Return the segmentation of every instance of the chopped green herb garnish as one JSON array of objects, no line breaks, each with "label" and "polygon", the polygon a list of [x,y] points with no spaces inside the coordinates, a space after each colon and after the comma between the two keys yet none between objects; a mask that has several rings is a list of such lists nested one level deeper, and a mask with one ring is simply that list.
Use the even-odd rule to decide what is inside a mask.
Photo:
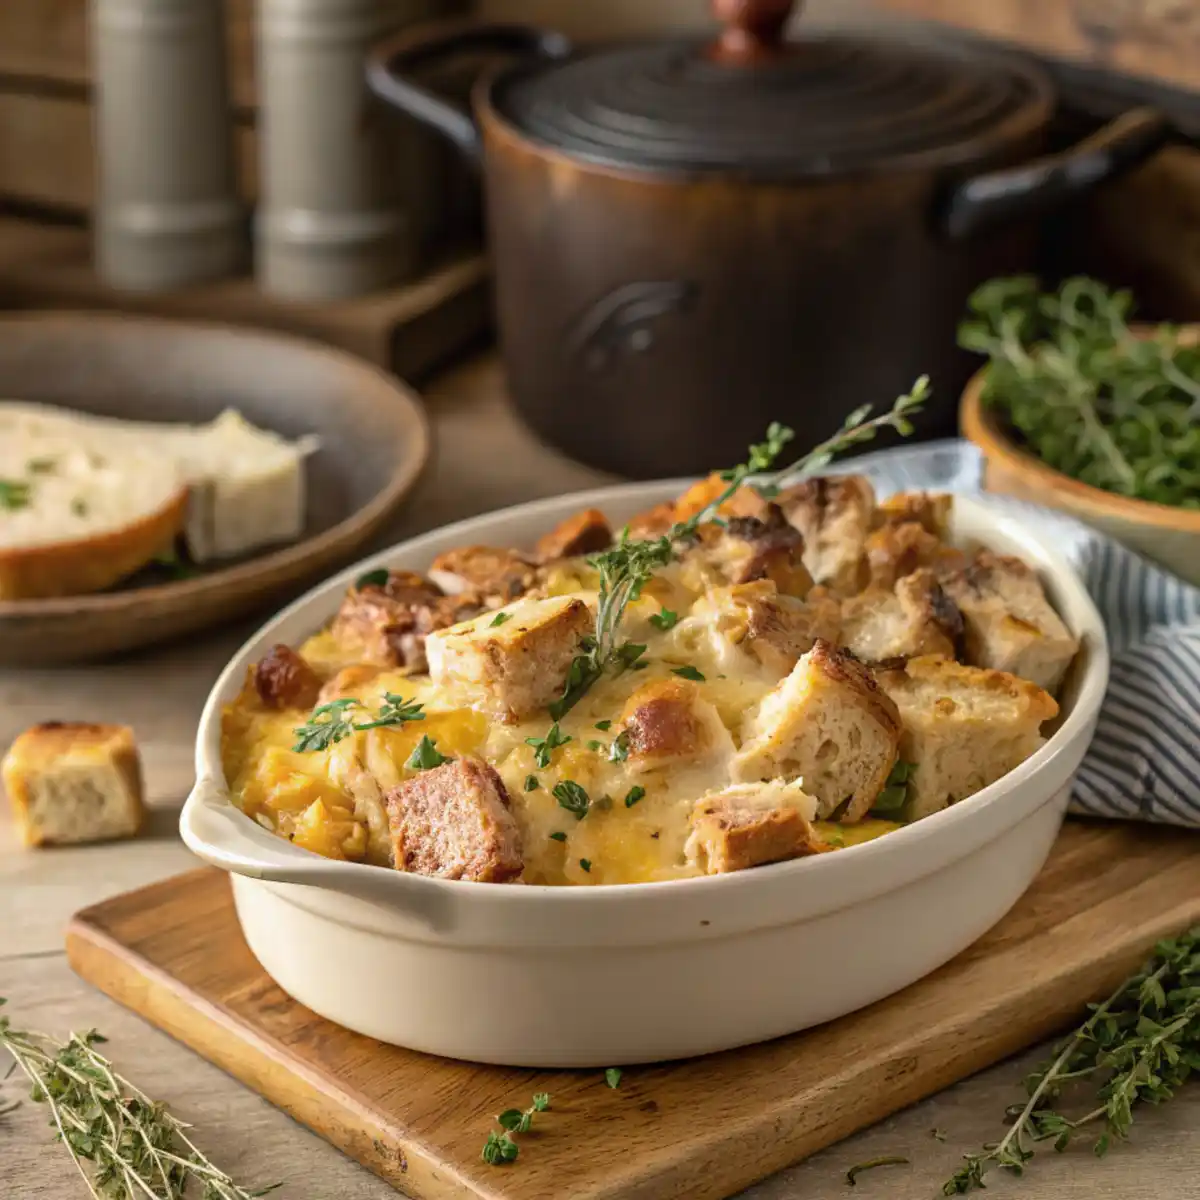
[{"label": "chopped green herb garnish", "polygon": [[14,511],[28,507],[30,503],[31,488],[29,484],[21,481],[17,481],[0,479],[0,508]]},{"label": "chopped green herb garnish", "polygon": [[608,1068],[605,1072],[605,1079],[608,1087],[615,1090],[620,1084],[623,1072],[621,1068]]},{"label": "chopped green herb garnish", "polygon": [[502,611],[497,613],[493,619],[489,623],[489,627],[496,627],[501,625],[511,619],[511,614]]},{"label": "chopped green herb garnish", "polygon": [[586,743],[588,749],[595,752],[599,752],[605,748],[603,743],[597,740],[591,740]]},{"label": "chopped green herb garnish", "polygon": [[494,1131],[489,1133],[481,1155],[484,1162],[490,1165],[503,1165],[516,1159],[519,1153],[519,1148],[509,1133],[498,1134]]},{"label": "chopped green herb garnish", "polygon": [[423,720],[422,704],[406,701],[398,695],[386,691],[378,716],[374,720],[358,723],[351,718],[351,710],[364,707],[357,698],[344,698],[315,708],[306,724],[293,730],[297,740],[292,749],[297,752],[321,751],[342,740],[353,732],[387,726],[401,725],[410,721]]},{"label": "chopped green herb garnish", "polygon": [[701,682],[705,681],[705,676],[695,667],[691,665],[685,665],[683,666],[671,669],[673,674],[692,681]]},{"label": "chopped green herb garnish", "polygon": [[524,792],[530,792],[536,790],[540,787],[540,783],[536,775],[530,773],[526,778],[524,784]]},{"label": "chopped green herb garnish", "polygon": [[549,768],[553,751],[573,740],[570,735],[563,735],[556,721],[545,736],[541,738],[526,738],[526,743],[535,749],[534,757],[536,765],[542,769]]},{"label": "chopped green herb garnish", "polygon": [[607,719],[595,723],[594,728],[603,732],[607,732],[611,727],[613,722]]},{"label": "chopped green herb garnish", "polygon": [[627,760],[629,751],[629,734],[628,730],[623,730],[615,738],[609,749],[609,760],[613,762],[623,762]]},{"label": "chopped green herb garnish", "polygon": [[579,864],[583,871],[590,873],[591,869],[591,861],[585,858],[580,858]]},{"label": "chopped green herb garnish", "polygon": [[444,756],[437,751],[434,741],[425,734],[420,741],[407,761],[406,766],[412,769],[423,770],[433,769],[451,761],[450,757]]},{"label": "chopped green herb garnish", "polygon": [[631,808],[646,796],[646,789],[639,785],[634,785],[626,795],[624,803],[627,808]]},{"label": "chopped green herb garnish", "polygon": [[523,1134],[529,1131],[535,1114],[546,1111],[550,1105],[550,1096],[546,1093],[536,1093],[531,1106],[525,1110],[509,1109],[498,1115],[497,1122],[503,1127],[504,1133],[490,1132],[480,1157],[490,1165],[502,1165],[513,1161],[518,1157],[519,1147],[511,1134]]},{"label": "chopped green herb garnish", "polygon": [[88,512],[88,506],[85,501],[78,497],[71,500],[71,510],[74,515],[80,517],[86,516]]},{"label": "chopped green herb garnish", "polygon": [[46,474],[53,473],[57,466],[57,460],[53,458],[40,458],[31,460],[26,465],[26,470],[32,474]]},{"label": "chopped green herb garnish", "polygon": [[565,842],[568,836],[565,832],[557,831],[550,834],[549,838],[558,842]]},{"label": "chopped green herb garnish", "polygon": [[846,1181],[851,1186],[856,1186],[857,1176],[863,1172],[887,1165],[905,1165],[909,1164],[909,1159],[901,1156],[882,1156],[853,1166],[846,1173]]},{"label": "chopped green herb garnish", "polygon": [[574,815],[577,820],[582,820],[588,813],[591,806],[588,794],[584,788],[573,780],[565,780],[554,786],[552,793],[561,807]]},{"label": "chopped green herb garnish", "polygon": [[384,588],[390,580],[390,572],[385,568],[379,568],[361,575],[356,581],[355,586],[358,591],[369,587],[376,588]]},{"label": "chopped green herb garnish", "polygon": [[884,787],[876,797],[871,810],[872,815],[880,816],[899,812],[904,806],[907,800],[907,785],[916,765],[898,760],[891,771]]},{"label": "chopped green herb garnish", "polygon": [[627,669],[634,670],[641,669],[645,664],[640,660],[648,647],[644,644],[626,642],[617,648],[615,657],[618,664]]},{"label": "chopped green herb garnish", "polygon": [[383,704],[376,719],[363,723],[358,723],[353,727],[357,730],[367,730],[380,727],[399,726],[409,722],[424,720],[423,704],[415,701],[407,701],[397,694],[385,691]]},{"label": "chopped green herb garnish", "polygon": [[674,627],[679,619],[679,614],[668,609],[665,606],[661,608],[660,612],[649,617],[650,623],[662,631],[666,631]]}]

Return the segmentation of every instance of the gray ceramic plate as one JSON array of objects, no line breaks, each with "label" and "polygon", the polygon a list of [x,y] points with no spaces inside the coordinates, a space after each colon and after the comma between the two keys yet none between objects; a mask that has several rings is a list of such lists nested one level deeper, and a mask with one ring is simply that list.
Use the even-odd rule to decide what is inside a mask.
[{"label": "gray ceramic plate", "polygon": [[306,535],[298,542],[176,581],[141,580],[106,593],[62,599],[0,603],[0,665],[49,665],[92,659],[178,637],[243,615],[293,594],[354,554],[376,532],[414,486],[429,455],[429,430],[417,396],[399,381],[349,355],[294,338],[217,326],[92,314],[30,313],[0,317],[0,398],[62,405],[86,412],[130,419],[201,423],[232,406],[254,423],[292,438],[314,432],[322,446],[307,462],[308,506]]}]

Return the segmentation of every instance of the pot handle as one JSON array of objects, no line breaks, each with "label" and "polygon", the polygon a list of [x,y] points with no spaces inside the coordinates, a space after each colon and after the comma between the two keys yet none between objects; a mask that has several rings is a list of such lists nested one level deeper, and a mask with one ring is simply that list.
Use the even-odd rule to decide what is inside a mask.
[{"label": "pot handle", "polygon": [[1125,112],[1069,149],[1022,164],[978,175],[955,186],[949,197],[942,216],[943,230],[953,239],[967,238],[1010,222],[1047,213],[1101,184],[1136,168],[1171,141],[1175,130],[1165,115],[1151,108],[1140,108]]},{"label": "pot handle", "polygon": [[572,45],[563,34],[517,24],[486,24],[470,20],[426,23],[388,38],[369,50],[366,69],[367,85],[377,98],[448,138],[471,164],[478,166],[482,157],[480,131],[469,106],[436,93],[412,79],[414,70],[457,54],[489,51],[554,60],[564,59],[572,53]]}]

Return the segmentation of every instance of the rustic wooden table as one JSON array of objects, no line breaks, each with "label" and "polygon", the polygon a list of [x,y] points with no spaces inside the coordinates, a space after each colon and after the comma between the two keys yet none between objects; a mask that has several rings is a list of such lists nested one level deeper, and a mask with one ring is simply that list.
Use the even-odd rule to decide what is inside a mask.
[{"label": "rustic wooden table", "polygon": [[[154,819],[147,835],[133,842],[74,850],[23,852],[17,845],[5,806],[0,805],[0,991],[15,1022],[56,1032],[97,1026],[110,1037],[110,1053],[124,1072],[195,1125],[197,1139],[224,1169],[249,1182],[287,1181],[285,1200],[329,1200],[344,1196],[382,1200],[395,1192],[225,1075],[79,981],[63,957],[62,930],[70,914],[89,903],[196,865],[176,836],[175,817],[192,779],[192,737],[203,699],[218,670],[250,629],[243,625],[188,644],[102,666],[52,671],[0,672],[0,749],[24,727],[39,720],[73,718],[128,722],[136,730],[143,749]],[[498,365],[488,356],[446,374],[430,392],[430,407],[439,447],[435,464],[390,533],[389,541],[502,505],[604,483],[606,477],[571,463],[535,441],[506,407]],[[1042,1051],[1033,1051],[1021,1060],[1002,1064],[749,1190],[747,1200],[821,1200],[848,1195],[902,1200],[934,1197],[963,1154],[996,1137],[1004,1110],[1017,1096],[1020,1080]],[[1167,1107],[1139,1114],[1134,1140],[1099,1163],[1084,1147],[1041,1157],[1023,1181],[997,1177],[988,1195],[1019,1195],[1034,1200],[1129,1200],[1154,1195],[1176,1200],[1200,1200],[1200,1087],[1192,1087]],[[28,1103],[0,1122],[0,1194],[7,1200],[65,1200],[87,1194],[64,1153],[51,1145],[43,1110]],[[883,1155],[905,1155],[911,1164],[866,1172],[851,1194],[844,1177],[847,1167]],[[16,1095],[12,1082],[1,1095]]]}]

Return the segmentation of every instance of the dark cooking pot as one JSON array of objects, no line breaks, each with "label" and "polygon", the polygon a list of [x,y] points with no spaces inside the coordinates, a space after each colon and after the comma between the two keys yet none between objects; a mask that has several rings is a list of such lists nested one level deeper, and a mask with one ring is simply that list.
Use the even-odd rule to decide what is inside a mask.
[{"label": "dark cooking pot", "polygon": [[[1037,216],[1146,159],[1168,139],[1167,121],[1149,109],[1128,113],[1065,153],[1040,158],[1055,100],[1044,73],[999,55],[842,35],[781,38],[792,4],[778,0],[717,0],[727,28],[716,42],[656,41],[575,53],[560,35],[521,27],[454,23],[409,30],[377,47],[367,69],[375,94],[448,137],[482,169],[502,347],[515,404],[538,433],[586,462],[638,477],[697,472],[733,459],[775,419],[791,425],[809,442],[827,435],[862,402],[887,405],[921,373],[932,375],[936,397],[922,432],[948,434],[968,367],[955,347],[955,330],[971,289],[991,275],[1030,267]],[[413,73],[450,53],[515,53],[516,64],[483,75],[474,91],[474,114],[414,82]]]}]

